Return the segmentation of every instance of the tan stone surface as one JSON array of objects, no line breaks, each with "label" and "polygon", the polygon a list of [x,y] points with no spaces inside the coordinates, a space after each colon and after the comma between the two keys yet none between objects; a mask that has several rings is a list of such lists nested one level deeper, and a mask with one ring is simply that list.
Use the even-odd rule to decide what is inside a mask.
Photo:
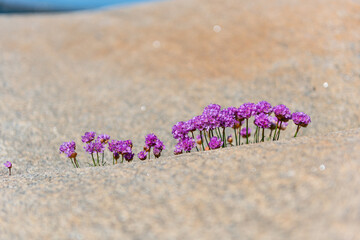
[{"label": "tan stone surface", "polygon": [[[358,128],[360,121],[360,16],[360,2],[356,0],[253,0],[175,0],[112,10],[49,15],[0,16],[0,161],[12,160],[14,176],[8,179],[5,168],[1,169],[1,239],[74,238],[86,239],[100,237],[107,239],[123,236],[129,238],[196,238],[291,239],[358,239],[359,211],[358,179],[359,129],[321,137],[329,132]],[[313,123],[299,135],[313,136],[290,140],[295,128],[290,126],[284,141],[202,154],[170,157],[175,143],[171,136],[171,125],[201,113],[203,107],[212,102],[227,106],[267,100],[274,104],[284,103],[294,111],[304,111],[311,115]],[[145,133],[154,132],[164,141],[168,149],[159,162],[134,163],[98,169],[88,168],[74,171],[64,157],[58,156],[58,145],[73,138],[79,143],[80,135],[88,130],[109,134],[116,138],[133,139],[136,151],[141,150]],[[89,160],[83,151],[79,151],[80,164],[85,167]],[[222,26],[219,33],[213,31],[214,25]],[[327,167],[323,172],[318,169],[323,164]],[[160,44],[158,48],[153,45],[157,40]]]},{"label": "tan stone surface", "polygon": [[110,167],[47,171],[37,174],[19,174],[1,179],[1,196],[0,227],[2,239],[117,239],[123,238],[142,239],[317,239],[359,239],[360,235],[359,229],[360,217],[359,199],[360,163],[358,157],[360,149],[360,129],[341,132],[322,137],[307,138],[231,148],[204,153],[199,153],[163,158],[157,161],[137,162]]}]

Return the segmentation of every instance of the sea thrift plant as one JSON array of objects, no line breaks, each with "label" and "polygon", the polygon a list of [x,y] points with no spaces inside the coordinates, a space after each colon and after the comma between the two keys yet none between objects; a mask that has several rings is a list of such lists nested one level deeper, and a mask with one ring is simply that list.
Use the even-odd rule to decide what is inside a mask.
[{"label": "sea thrift plant", "polygon": [[[187,152],[191,152],[195,147],[197,151],[204,151],[217,148],[220,141],[222,145],[219,147],[235,146],[242,145],[241,138],[246,138],[245,144],[255,143],[273,140],[274,141],[279,140],[281,130],[285,131],[291,119],[294,118],[294,122],[298,128],[295,134],[295,138],[301,126],[306,127],[309,122],[303,113],[297,113],[292,115],[290,110],[283,104],[273,107],[268,101],[261,101],[255,104],[250,102],[240,105],[239,108],[233,107],[223,108],[217,104],[211,104],[205,107],[201,115],[196,116],[187,121],[181,121],[175,124],[172,129],[172,135],[177,141],[174,151],[175,156]],[[252,133],[250,126],[253,122],[255,129],[253,141],[249,140]],[[231,136],[227,135],[229,130],[233,131],[235,139]]]},{"label": "sea thrift plant", "polygon": [[11,172],[12,164],[10,161],[6,161],[4,164],[4,166],[8,168],[9,172],[9,176],[11,176]]},{"label": "sea thrift plant", "polygon": [[[161,152],[165,149],[165,145],[163,143],[155,134],[152,133],[145,136],[145,141],[144,152],[145,150],[148,154],[147,155],[149,160],[151,157],[151,150],[153,150],[153,155],[154,153],[155,158],[159,158],[161,156]],[[138,156],[140,160],[146,160],[144,159],[140,159],[143,158],[144,154],[144,153],[139,152]]]},{"label": "sea thrift plant", "polygon": [[83,135],[85,136],[80,137],[82,138],[82,142],[84,143],[88,143],[92,142],[95,138],[96,134],[95,132],[87,132]]},{"label": "sea thrift plant", "polygon": [[302,112],[296,112],[292,114],[292,118],[293,122],[297,125],[297,128],[294,137],[296,137],[299,131],[300,127],[307,127],[310,122],[311,122],[311,117],[306,114]]},{"label": "sea thrift plant", "polygon": [[209,144],[209,148],[212,149],[216,149],[220,148],[223,144],[222,140],[221,139],[214,136],[214,137],[211,138]]},{"label": "sea thrift plant", "polygon": [[69,142],[65,142],[61,145],[59,149],[61,155],[61,153],[63,153],[67,155],[67,156],[71,161],[75,169],[80,167],[79,164],[76,159],[77,154],[75,150],[76,150],[76,143],[73,141]]}]

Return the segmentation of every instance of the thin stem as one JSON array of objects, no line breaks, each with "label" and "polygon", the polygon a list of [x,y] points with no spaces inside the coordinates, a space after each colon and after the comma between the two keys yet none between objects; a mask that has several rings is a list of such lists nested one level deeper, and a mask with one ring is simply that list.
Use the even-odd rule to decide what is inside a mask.
[{"label": "thin stem", "polygon": [[203,151],[205,151],[203,138],[202,131],[200,131],[200,135],[202,144]]},{"label": "thin stem", "polygon": [[272,136],[273,129],[271,129],[268,140],[269,142],[271,140],[271,136]]},{"label": "thin stem", "polygon": [[274,142],[276,139],[277,131],[278,127],[276,126],[279,124],[276,123],[274,135],[273,140]]},{"label": "thin stem", "polygon": [[[151,151],[151,147],[149,149],[148,158],[150,161]],[[122,161],[123,163],[123,158]]]},{"label": "thin stem", "polygon": [[102,154],[102,164],[104,167],[104,151]]},{"label": "thin stem", "polygon": [[96,166],[96,163],[94,158],[93,153],[91,154],[94,166]]},{"label": "thin stem", "polygon": [[74,163],[72,158],[70,158],[71,161],[74,167],[75,169],[76,167],[75,163]]},{"label": "thin stem", "polygon": [[224,138],[223,143],[223,147],[227,147],[227,141],[226,136],[225,127],[223,127],[223,140]]},{"label": "thin stem", "polygon": [[76,164],[77,168],[80,168],[79,164],[75,156],[74,160],[75,164]]},{"label": "thin stem", "polygon": [[205,134],[204,134],[207,145],[208,147],[209,145],[209,143],[206,135],[206,131]]},{"label": "thin stem", "polygon": [[246,144],[249,144],[249,141],[248,136],[249,138],[248,129],[248,119],[246,119]]},{"label": "thin stem", "polygon": [[219,128],[216,128],[216,130],[218,133],[218,138],[223,139],[223,137]]},{"label": "thin stem", "polygon": [[282,121],[280,121],[280,124],[278,133],[277,140],[279,140],[280,135],[281,131]]},{"label": "thin stem", "polygon": [[236,143],[236,147],[238,145],[238,141],[237,136],[236,128],[234,128],[234,132]]},{"label": "thin stem", "polygon": [[[195,137],[193,131],[191,131],[192,135],[192,137],[196,142]],[[196,150],[199,151],[198,147],[196,145]]]},{"label": "thin stem", "polygon": [[98,166],[100,166],[99,157],[98,151],[96,154],[97,154],[97,162]]},{"label": "thin stem", "polygon": [[259,130],[257,134],[257,142],[260,142],[260,127]]},{"label": "thin stem", "polygon": [[265,128],[262,128],[262,140],[260,141],[264,142],[265,136],[265,130],[264,132]]},{"label": "thin stem", "polygon": [[9,168],[9,176],[11,176],[11,168]]},{"label": "thin stem", "polygon": [[115,158],[113,154],[113,165],[115,165]]},{"label": "thin stem", "polygon": [[256,130],[254,136],[253,140],[254,138],[254,142],[257,142],[257,135],[259,128],[257,125]]},{"label": "thin stem", "polygon": [[295,139],[300,129],[300,125],[298,125],[297,128],[296,132],[294,136]]}]

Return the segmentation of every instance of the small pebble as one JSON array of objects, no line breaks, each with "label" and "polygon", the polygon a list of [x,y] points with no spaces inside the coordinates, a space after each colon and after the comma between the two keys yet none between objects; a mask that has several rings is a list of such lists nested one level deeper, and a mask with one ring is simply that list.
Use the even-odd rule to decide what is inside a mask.
[{"label": "small pebble", "polygon": [[160,48],[161,44],[160,41],[157,40],[153,42],[153,47],[156,48]]},{"label": "small pebble", "polygon": [[146,110],[146,106],[141,106],[141,111],[145,111]]},{"label": "small pebble", "polygon": [[214,32],[218,33],[223,29],[218,25],[214,25],[213,30]]},{"label": "small pebble", "polygon": [[328,88],[328,82],[324,82],[323,85],[324,88]]},{"label": "small pebble", "polygon": [[324,166],[323,164],[319,166],[320,171],[324,171],[326,167],[325,168],[325,164]]}]

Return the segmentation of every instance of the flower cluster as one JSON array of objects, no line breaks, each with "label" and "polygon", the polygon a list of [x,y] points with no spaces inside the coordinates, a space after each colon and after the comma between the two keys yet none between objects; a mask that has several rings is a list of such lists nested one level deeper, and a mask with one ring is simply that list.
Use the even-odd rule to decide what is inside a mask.
[{"label": "flower cluster", "polygon": [[66,154],[69,159],[70,159],[72,163],[75,168],[79,168],[80,167],[76,159],[77,154],[75,150],[76,150],[76,143],[73,141],[69,141],[71,142],[65,142],[61,145],[59,149],[60,153],[62,153]]},{"label": "flower cluster", "polygon": [[10,161],[6,161],[4,164],[5,167],[8,168],[9,172],[9,176],[11,176],[11,172],[12,164]]},{"label": "flower cluster", "polygon": [[[186,152],[191,152],[195,147],[197,151],[215,149],[222,147],[226,147],[228,143],[232,146],[234,140],[232,136],[226,135],[226,131],[231,128],[234,132],[235,140],[234,145],[242,145],[241,138],[246,139],[244,144],[255,143],[265,140],[265,130],[269,130],[271,134],[266,138],[269,140],[278,140],[280,136],[280,131],[285,130],[288,125],[289,120],[293,119],[298,128],[295,138],[300,127],[306,127],[311,121],[309,116],[304,113],[295,113],[291,114],[290,110],[283,104],[272,107],[267,101],[261,101],[257,103],[245,103],[237,107],[230,107],[222,109],[220,105],[216,104],[211,104],[205,107],[202,114],[187,121],[182,121],[175,124],[172,129],[172,135],[178,142],[175,147],[174,154],[177,155]],[[256,128],[253,141],[250,140],[252,130],[249,126],[251,117],[254,117],[254,124]]]},{"label": "flower cluster", "polygon": [[153,155],[154,153],[155,158],[159,158],[161,156],[161,152],[165,149],[165,145],[163,143],[155,134],[151,133],[152,134],[148,134],[145,138],[145,143],[144,150],[138,153],[138,158],[141,160],[145,160],[148,156],[148,159],[150,159],[151,153],[151,148],[153,151]]},{"label": "flower cluster", "polygon": [[[81,138],[82,142],[85,143],[84,149],[91,157],[93,166],[102,166],[106,165],[105,158],[105,152],[107,148],[111,152],[113,160],[113,164],[117,164],[120,157],[121,157],[121,163],[125,160],[129,162],[133,160],[134,154],[132,151],[133,144],[131,140],[126,140],[124,141],[112,139],[109,135],[105,134],[101,134],[96,137],[96,133],[91,131],[92,132],[86,132]],[[77,154],[75,150],[76,150],[76,143],[73,141],[69,142],[64,142],[60,147],[60,153],[65,153],[71,160],[75,168],[79,168],[79,165],[76,159]]]}]

